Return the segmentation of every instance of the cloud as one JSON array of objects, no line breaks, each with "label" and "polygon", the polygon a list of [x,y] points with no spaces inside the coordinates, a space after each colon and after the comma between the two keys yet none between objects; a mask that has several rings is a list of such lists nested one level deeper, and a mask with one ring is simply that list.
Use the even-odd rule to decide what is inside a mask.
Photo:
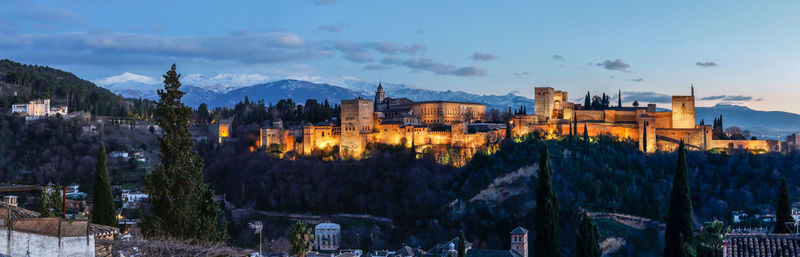
[{"label": "cloud", "polygon": [[385,65],[399,64],[402,63],[403,60],[399,58],[390,56],[386,56],[388,57],[384,57],[381,63]]},{"label": "cloud", "polygon": [[369,62],[371,62],[373,59],[371,54],[367,52],[350,52],[345,55],[345,59],[349,61],[360,63]]},{"label": "cloud", "polygon": [[515,76],[521,76],[525,75],[526,76],[531,74],[528,72],[517,72],[519,73],[514,73]]},{"label": "cloud", "polygon": [[[0,42],[0,47],[9,52],[16,51],[27,57],[44,56],[48,60],[64,60],[68,64],[83,64],[102,66],[115,63],[140,64],[162,64],[166,62],[174,62],[178,59],[209,62],[230,61],[246,63],[273,63],[302,60],[310,58],[331,56],[329,52],[316,45],[309,45],[299,36],[291,33],[275,32],[252,34],[239,33],[205,36],[165,36],[135,33],[102,33],[71,32],[67,33],[41,34],[19,34],[5,37]],[[27,49],[40,49],[36,52],[28,51]]]},{"label": "cloud", "polygon": [[705,62],[697,62],[696,65],[702,67],[713,67],[717,66],[717,63],[709,61]]},{"label": "cloud", "polygon": [[607,60],[602,63],[595,64],[609,70],[625,71],[631,66],[620,59],[617,59],[613,61],[611,60]]},{"label": "cloud", "polygon": [[760,101],[761,99],[762,98],[755,99],[755,98],[751,96],[739,95],[717,95],[713,96],[709,96],[700,98],[700,100],[712,101],[716,100],[727,101]]},{"label": "cloud", "polygon": [[426,33],[422,30],[418,30],[417,29],[416,34],[423,35]]},{"label": "cloud", "polygon": [[551,57],[556,60],[560,60],[562,61],[566,59],[562,56],[558,54],[556,54]]},{"label": "cloud", "polygon": [[364,70],[387,70],[392,68],[392,67],[388,65],[378,64],[368,64],[363,67]]},{"label": "cloud", "polygon": [[135,82],[152,85],[162,83],[158,79],[151,77],[143,75],[135,74],[129,72],[125,72],[119,75],[112,76],[96,80],[94,83],[101,86],[105,86],[118,83],[129,82]]},{"label": "cloud", "polygon": [[8,6],[14,13],[18,15],[22,21],[33,22],[33,28],[41,30],[51,30],[57,27],[65,25],[76,25],[81,26],[86,24],[86,17],[80,14],[74,12],[68,9],[41,4],[31,1],[13,1]]},{"label": "cloud", "polygon": [[629,81],[636,82],[642,82],[645,80],[642,78],[635,78],[637,79],[632,79]]},{"label": "cloud", "polygon": [[640,104],[651,103],[671,103],[672,99],[670,95],[654,92],[642,91],[636,92],[635,90],[631,92],[622,92],[623,97],[623,101],[628,102],[638,101]]},{"label": "cloud", "polygon": [[490,61],[496,59],[496,56],[492,54],[488,53],[485,53],[475,52],[470,58],[474,59],[472,60],[485,61]]},{"label": "cloud", "polygon": [[343,24],[335,25],[320,25],[316,28],[319,30],[331,32],[336,33],[341,32],[344,28],[350,26],[346,23],[341,23]]},{"label": "cloud", "polygon": [[477,66],[458,67],[437,62],[428,58],[412,58],[405,60],[400,64],[404,66],[412,69],[413,70],[419,70],[430,71],[436,74],[443,75],[466,76],[483,76],[487,75],[487,71]]},{"label": "cloud", "polygon": [[339,1],[337,0],[314,0],[314,3],[318,5],[330,5],[335,3]]},{"label": "cloud", "polygon": [[426,46],[422,44],[416,43],[414,44],[405,46],[399,51],[407,54],[415,54],[423,51],[426,50]]}]

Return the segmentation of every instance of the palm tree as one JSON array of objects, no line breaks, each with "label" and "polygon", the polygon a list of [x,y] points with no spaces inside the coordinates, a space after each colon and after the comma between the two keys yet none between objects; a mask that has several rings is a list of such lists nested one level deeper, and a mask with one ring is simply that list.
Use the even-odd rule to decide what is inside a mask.
[{"label": "palm tree", "polygon": [[725,239],[725,235],[730,232],[730,226],[725,226],[722,221],[715,219],[708,221],[703,224],[698,234],[698,248],[697,250],[698,256],[719,257],[723,256],[723,244]]},{"label": "palm tree", "polygon": [[314,238],[312,231],[305,222],[297,222],[291,226],[288,232],[288,239],[292,247],[291,254],[296,255],[299,257],[305,257],[306,253],[312,250]]}]

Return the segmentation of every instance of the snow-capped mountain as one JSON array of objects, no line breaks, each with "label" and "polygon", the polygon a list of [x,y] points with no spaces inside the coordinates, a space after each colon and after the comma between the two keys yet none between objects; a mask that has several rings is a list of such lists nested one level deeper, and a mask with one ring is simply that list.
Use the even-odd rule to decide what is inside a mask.
[{"label": "snow-capped mountain", "polygon": [[[273,81],[270,77],[260,74],[254,73],[246,74],[221,73],[214,76],[207,76],[199,74],[189,74],[181,77],[182,86],[191,86],[205,90],[202,94],[207,94],[207,91],[224,94],[232,90],[253,85]],[[125,72],[119,75],[98,79],[93,82],[110,90],[125,97],[153,99],[157,97],[156,90],[163,87],[161,78]]]},{"label": "snow-capped mountain", "polygon": [[182,84],[196,87],[220,93],[226,93],[236,89],[262,83],[273,81],[273,79],[267,76],[258,73],[244,74],[221,73],[211,77],[199,74],[190,74],[182,78]]}]

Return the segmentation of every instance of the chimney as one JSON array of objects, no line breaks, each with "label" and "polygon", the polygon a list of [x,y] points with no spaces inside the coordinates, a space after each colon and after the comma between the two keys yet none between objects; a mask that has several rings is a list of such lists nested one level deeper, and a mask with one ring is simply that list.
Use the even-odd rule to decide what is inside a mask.
[{"label": "chimney", "polygon": [[19,197],[11,195],[6,195],[8,196],[4,196],[3,201],[5,204],[16,207],[18,206],[17,199]]}]

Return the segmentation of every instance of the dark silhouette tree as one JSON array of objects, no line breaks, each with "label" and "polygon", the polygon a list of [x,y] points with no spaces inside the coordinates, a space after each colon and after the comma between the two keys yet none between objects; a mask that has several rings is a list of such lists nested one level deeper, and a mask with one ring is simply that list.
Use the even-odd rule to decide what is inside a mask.
[{"label": "dark silhouette tree", "polygon": [[776,220],[774,229],[773,233],[778,234],[788,234],[792,233],[790,226],[791,223],[794,223],[794,219],[791,215],[791,204],[787,187],[786,180],[782,178],[781,183],[781,187],[779,191],[777,196],[776,211]]},{"label": "dark silhouette tree", "polygon": [[463,230],[461,230],[459,234],[458,241],[457,257],[466,257],[466,241],[465,236]]},{"label": "dark silhouette tree", "polygon": [[589,91],[588,90],[584,101],[584,105],[583,109],[587,110],[591,109],[591,96]]},{"label": "dark silhouette tree", "polygon": [[549,150],[547,144],[543,144],[541,150],[540,155],[538,175],[538,186],[536,189],[536,215],[534,223],[536,230],[536,236],[534,240],[534,257],[559,257],[558,246],[558,240],[559,220],[558,216],[559,208],[556,195],[553,188],[552,181],[553,175],[550,160]]},{"label": "dark silhouette tree", "polygon": [[160,97],[156,111],[156,121],[162,130],[163,136],[159,137],[161,162],[158,168],[146,177],[144,183],[152,208],[152,214],[147,215],[144,219],[141,227],[145,236],[152,238],[166,237],[182,240],[192,240],[200,242],[218,242],[224,240],[227,236],[223,225],[219,221],[220,210],[213,198],[213,192],[203,180],[203,160],[198,153],[192,150],[191,134],[189,130],[189,121],[192,110],[181,102],[181,98],[185,93],[179,90],[181,84],[174,63],[170,70],[163,76],[165,88],[157,91]]},{"label": "dark silhouette tree", "polygon": [[92,223],[100,224],[114,227],[118,226],[116,216],[116,212],[110,183],[110,179],[107,167],[107,159],[105,147],[101,142],[97,155],[96,168],[94,176],[94,185],[93,202],[94,202],[91,213],[91,219]]},{"label": "dark silhouette tree", "polygon": [[599,237],[599,233],[597,227],[594,222],[592,218],[588,215],[588,211],[584,213],[579,226],[579,230],[577,240],[577,257],[599,257],[602,255],[602,251],[598,243]]},{"label": "dark silhouette tree", "polygon": [[678,150],[678,155],[671,194],[665,235],[665,240],[664,257],[682,257],[687,256],[687,252],[691,252],[691,244],[693,236],[691,196],[689,186],[689,179],[684,142],[681,140]]},{"label": "dark silhouette tree", "polygon": [[589,142],[588,127],[586,123],[584,123],[583,141],[584,145],[584,151],[587,152],[589,151]]},{"label": "dark silhouette tree", "polygon": [[314,239],[314,235],[311,228],[309,228],[307,224],[303,222],[297,222],[291,226],[288,232],[288,241],[293,246],[290,253],[299,257],[305,257],[306,253],[310,252],[312,249]]}]

